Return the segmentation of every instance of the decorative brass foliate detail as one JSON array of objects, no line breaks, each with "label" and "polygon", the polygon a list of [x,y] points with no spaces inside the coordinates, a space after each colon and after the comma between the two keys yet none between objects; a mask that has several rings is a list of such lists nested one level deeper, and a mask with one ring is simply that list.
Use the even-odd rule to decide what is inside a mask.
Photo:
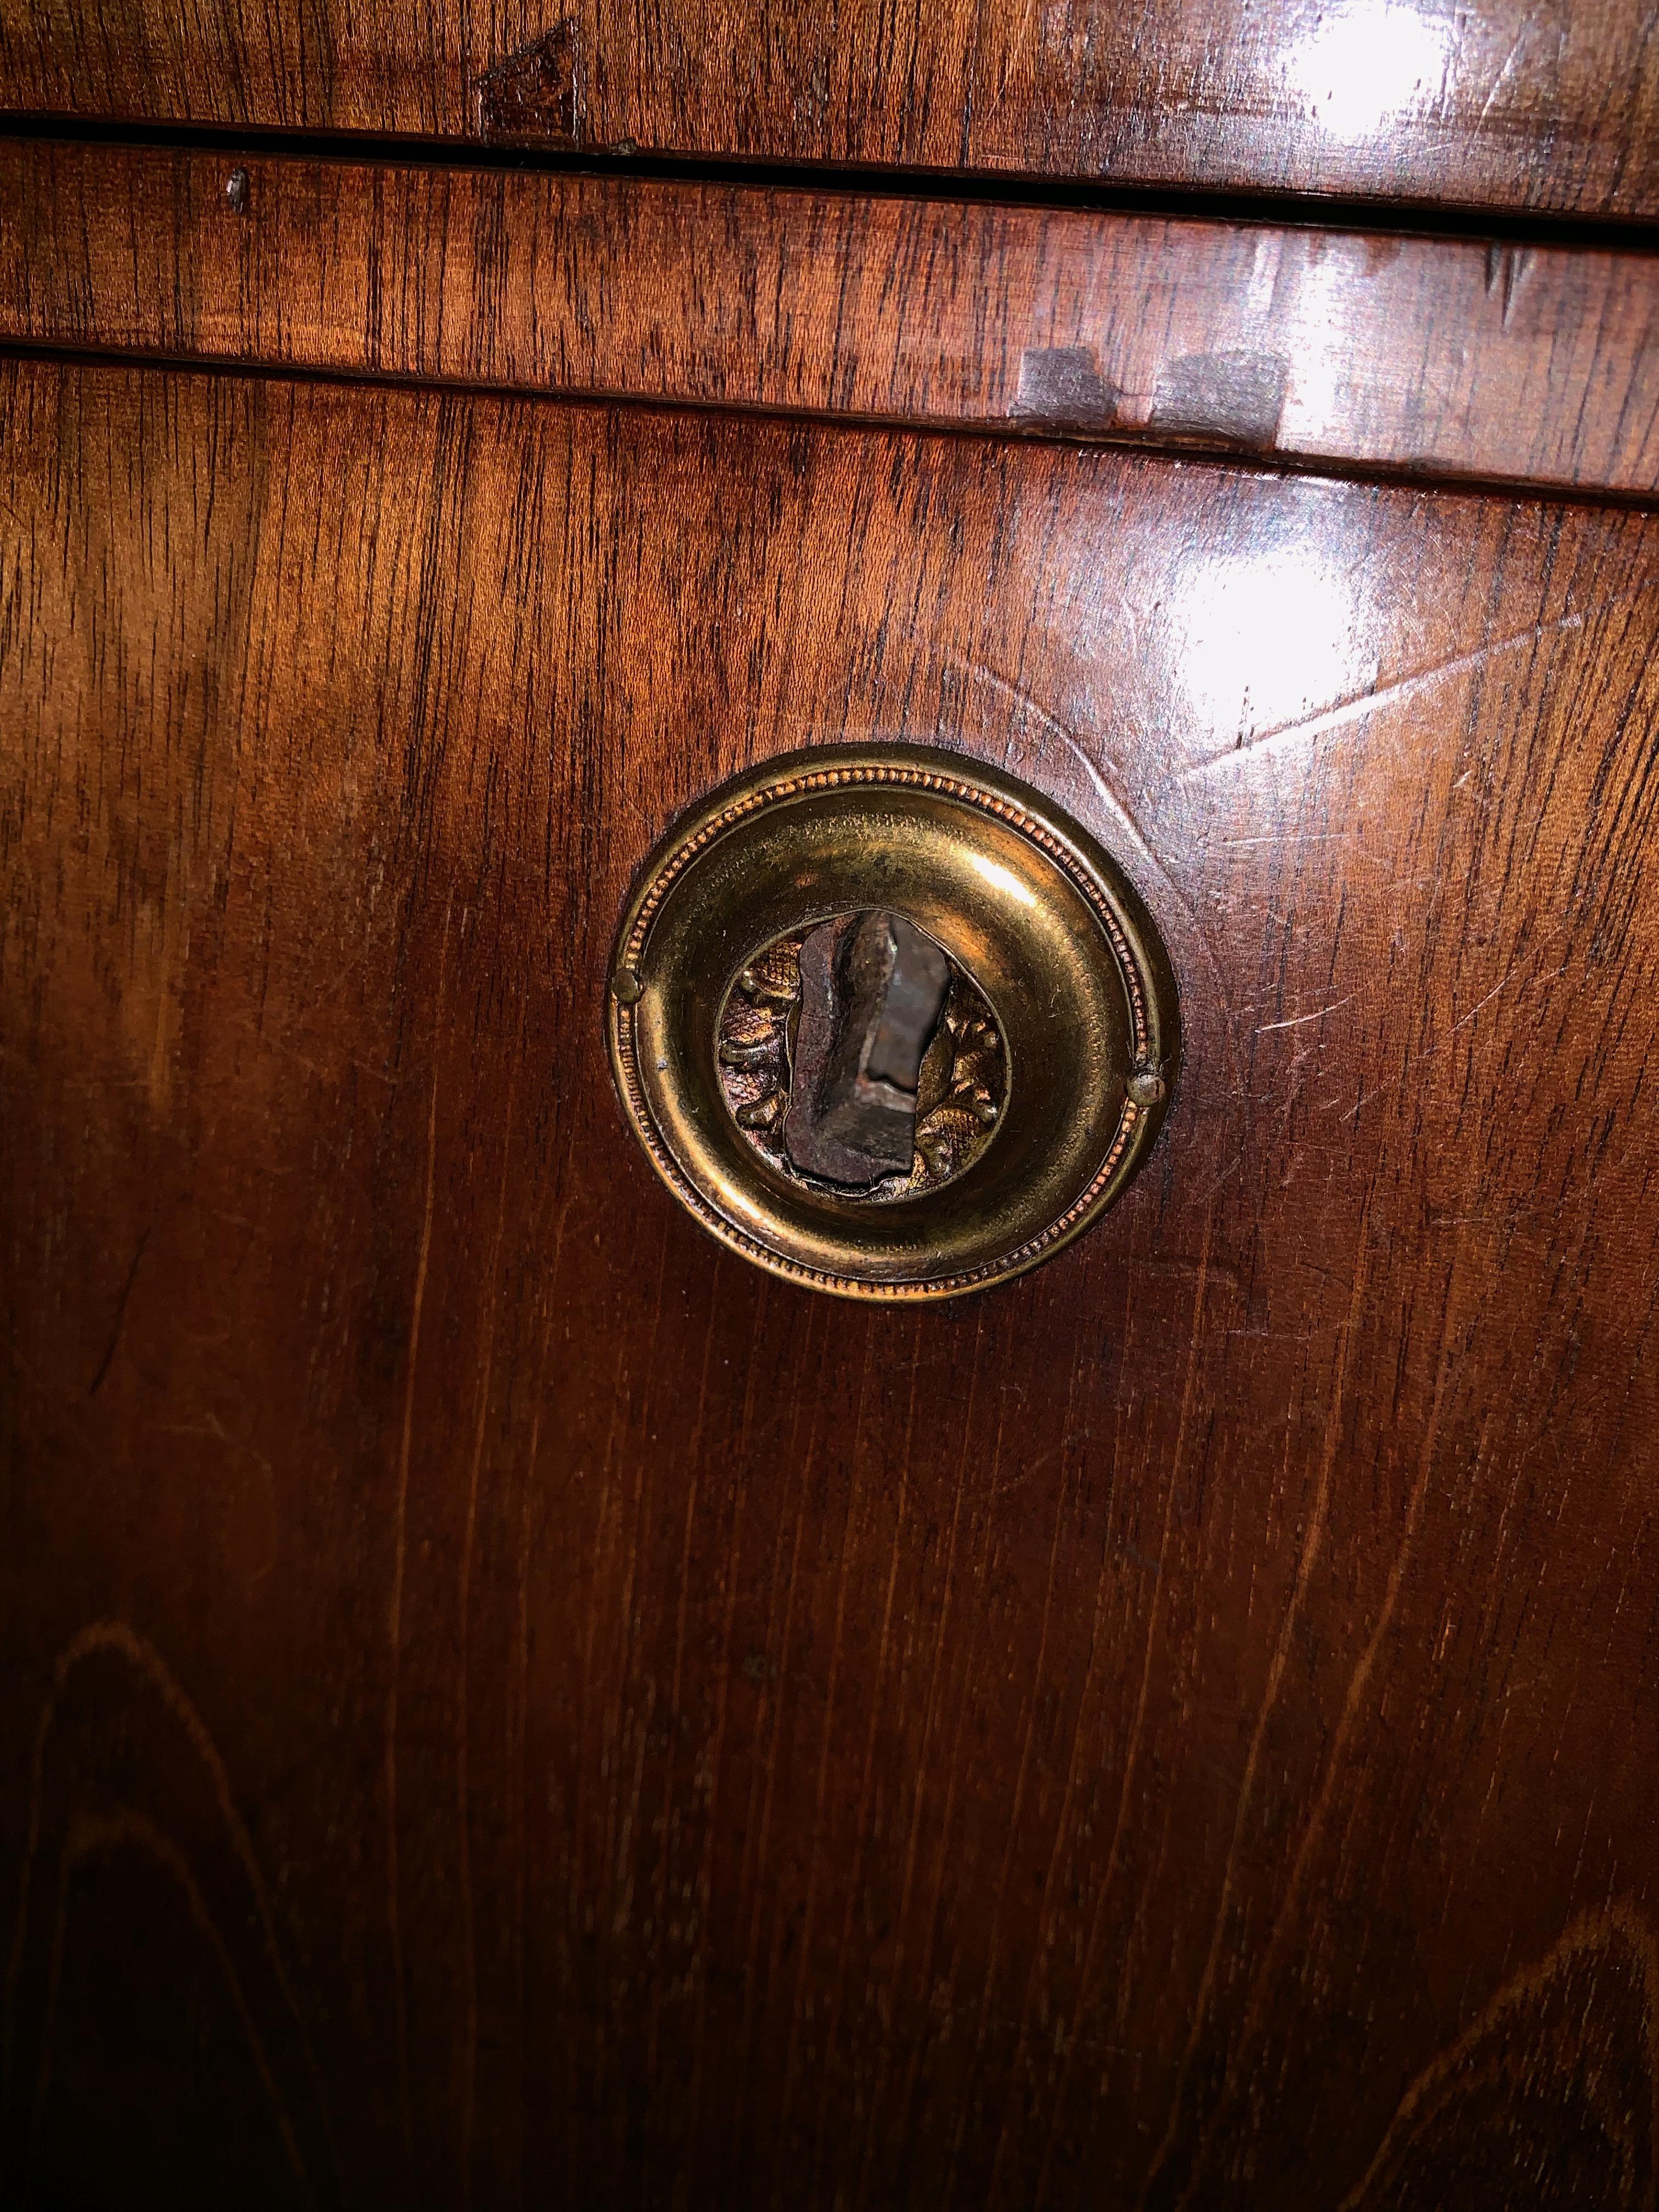
[{"label": "decorative brass foliate detail", "polygon": [[[949,979],[944,1003],[920,1066],[912,1154],[908,1169],[840,1194],[879,1204],[909,1198],[941,1187],[964,1171],[981,1154],[997,1127],[1007,1091],[1006,1059],[994,1012],[969,974],[946,955]],[[785,1137],[801,1005],[800,953],[808,933],[794,932],[764,948],[743,969],[728,994],[720,1023],[718,1055],[723,1093],[740,1130],[761,1155],[783,1172],[802,1173],[790,1163]]]},{"label": "decorative brass foliate detail", "polygon": [[1087,834],[1034,790],[970,760],[928,747],[868,745],[824,750],[772,763],[714,793],[652,856],[623,916],[612,965],[609,1012],[612,1065],[628,1117],[668,1188],[714,1235],[775,1273],[846,1297],[935,1299],[981,1287],[1037,1264],[1110,1206],[1149,1149],[1166,1107],[1178,1051],[1174,982],[1156,929],[1129,881]]}]

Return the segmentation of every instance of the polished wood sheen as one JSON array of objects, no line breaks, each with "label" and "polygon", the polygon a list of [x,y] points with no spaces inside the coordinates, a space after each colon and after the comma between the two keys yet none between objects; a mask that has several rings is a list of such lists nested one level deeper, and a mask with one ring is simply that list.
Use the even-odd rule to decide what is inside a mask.
[{"label": "polished wood sheen", "polygon": [[0,339],[190,358],[1160,444],[1378,469],[1649,495],[1659,489],[1659,258],[1648,254],[629,179],[337,162],[0,141]]},{"label": "polished wood sheen", "polygon": [[1571,0],[1549,10],[1517,0],[1454,8],[1397,0],[1139,0],[1012,9],[1001,0],[872,0],[800,9],[767,0],[679,0],[672,8],[641,9],[616,0],[577,0],[567,13],[452,0],[228,0],[210,10],[161,0],[0,0],[0,108],[23,112],[403,134],[557,148],[992,172],[1189,186],[1358,195],[1650,220],[1659,214],[1659,51],[1648,0]]},{"label": "polished wood sheen", "polygon": [[[1658,1987],[1656,1050],[1659,524],[1637,513],[1321,480],[1116,452],[35,361],[7,367],[0,461],[0,1306],[7,1348],[0,1555],[0,2181],[9,2202],[258,2204],[1621,2208],[1652,2203]],[[722,775],[791,747],[871,735],[941,742],[1041,784],[1121,856],[1165,933],[1180,981],[1187,1058],[1158,1154],[1109,1220],[1033,1277],[955,1307],[871,1313],[788,1288],[717,1249],[659,1188],[621,1120],[601,1042],[606,953],[633,872],[673,817]]]}]

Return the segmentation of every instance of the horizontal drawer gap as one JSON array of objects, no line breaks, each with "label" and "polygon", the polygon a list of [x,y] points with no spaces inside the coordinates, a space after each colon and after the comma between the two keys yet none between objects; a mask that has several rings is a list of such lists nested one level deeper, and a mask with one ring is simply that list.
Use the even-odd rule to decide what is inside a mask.
[{"label": "horizontal drawer gap", "polygon": [[1659,252],[1659,222],[1637,216],[1588,217],[1539,208],[1519,211],[1405,191],[1367,197],[1315,191],[1115,181],[981,169],[835,164],[586,147],[579,149],[351,131],[302,131],[208,124],[177,124],[0,111],[0,138],[113,149],[204,152],[240,159],[258,155],[294,160],[733,185],[746,189],[1177,218],[1583,249]]},{"label": "horizontal drawer gap", "polygon": [[481,166],[368,162],[186,147],[0,140],[0,343],[194,362],[820,416],[862,422],[1189,448],[1272,463],[1644,499],[1659,489],[1659,257],[1638,250],[1588,249],[1117,213]]}]

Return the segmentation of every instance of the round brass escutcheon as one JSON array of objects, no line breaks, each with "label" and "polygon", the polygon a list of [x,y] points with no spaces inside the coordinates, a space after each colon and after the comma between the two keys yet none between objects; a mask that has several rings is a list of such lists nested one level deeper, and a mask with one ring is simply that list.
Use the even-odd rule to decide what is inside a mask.
[{"label": "round brass escutcheon", "polygon": [[1033,789],[969,758],[929,747],[872,744],[823,749],[771,762],[714,792],[652,855],[622,920],[608,999],[611,1060],[625,1111],[660,1176],[704,1226],[747,1258],[794,1281],[853,1298],[932,1299],[980,1289],[1045,1259],[1107,1210],[1147,1153],[1165,1109],[1178,1048],[1174,983],[1161,940],[1129,881],[1090,836]]}]

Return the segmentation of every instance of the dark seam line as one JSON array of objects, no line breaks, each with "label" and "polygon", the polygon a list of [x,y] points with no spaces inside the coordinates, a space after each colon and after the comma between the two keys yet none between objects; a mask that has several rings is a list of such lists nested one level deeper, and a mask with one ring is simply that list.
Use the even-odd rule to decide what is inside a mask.
[{"label": "dark seam line", "polygon": [[1190,441],[1035,424],[1019,418],[961,421],[574,387],[561,389],[487,379],[444,378],[364,367],[349,368],[240,361],[75,343],[2,340],[0,362],[122,367],[173,374],[348,388],[386,388],[596,410],[641,409],[657,414],[688,414],[778,423],[797,422],[853,436],[879,433],[916,438],[994,440],[1017,446],[1071,448],[1080,454],[1104,450],[1170,463],[1277,477],[1315,477],[1454,495],[1493,496],[1546,505],[1659,513],[1659,485],[1644,491],[1468,472],[1425,465],[1252,451],[1196,439]]},{"label": "dark seam line", "polygon": [[544,148],[370,133],[290,131],[270,127],[163,124],[0,112],[0,139],[178,151],[207,151],[374,165],[495,170],[732,185],[848,197],[901,198],[1056,210],[1194,218],[1290,228],[1659,253],[1659,220],[1590,218],[1536,210],[1518,212],[1396,195],[1383,197],[1118,184],[995,172],[869,167]]}]

